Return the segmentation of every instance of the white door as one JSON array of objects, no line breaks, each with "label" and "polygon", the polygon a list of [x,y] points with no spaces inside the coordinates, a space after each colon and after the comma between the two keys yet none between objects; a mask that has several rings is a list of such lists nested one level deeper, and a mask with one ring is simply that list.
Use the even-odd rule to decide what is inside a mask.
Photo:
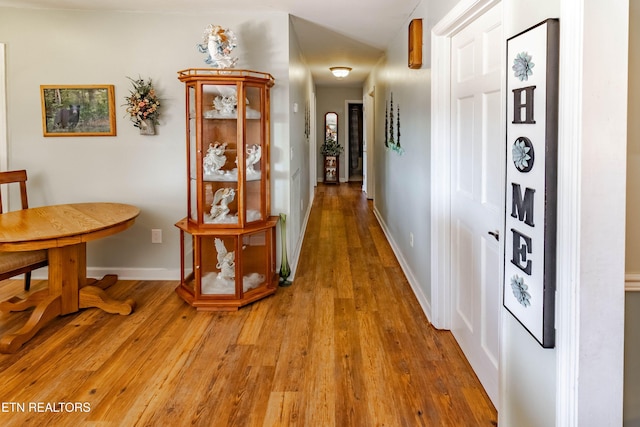
[{"label": "white door", "polygon": [[501,77],[502,39],[501,10],[499,4],[470,24],[451,39],[451,252],[452,332],[487,392],[497,407],[498,399],[499,318],[501,302],[501,251],[499,230],[503,230],[504,214],[504,144],[501,138]]}]

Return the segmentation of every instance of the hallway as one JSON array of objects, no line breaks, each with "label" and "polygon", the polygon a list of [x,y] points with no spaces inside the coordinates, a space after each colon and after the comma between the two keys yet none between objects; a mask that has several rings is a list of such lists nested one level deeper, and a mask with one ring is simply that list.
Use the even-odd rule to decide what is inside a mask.
[{"label": "hallway", "polygon": [[333,323],[333,336],[325,336],[327,343],[332,342],[332,357],[326,360],[326,370],[334,373],[331,396],[335,393],[335,421],[336,426],[374,425],[395,426],[484,426],[496,424],[496,412],[449,331],[436,331],[427,321],[372,211],[372,203],[364,198],[359,181],[337,186],[318,186],[303,246],[299,268],[294,285],[298,292],[314,293],[316,321],[321,317]]},{"label": "hallway", "polygon": [[[54,320],[15,355],[0,355],[0,370],[3,380],[0,393],[1,402],[87,402],[90,412],[0,412],[0,423],[5,426],[38,425],[81,425],[91,422],[115,426],[149,425],[250,426],[489,426],[496,425],[497,414],[449,332],[435,330],[428,324],[372,212],[371,206],[356,183],[333,186],[318,185],[294,285],[279,289],[275,295],[233,313],[196,312],[174,293],[176,282],[120,281],[107,292],[117,297],[130,296],[139,304],[132,316],[118,316],[91,309]],[[0,316],[0,335],[26,320],[26,312]],[[11,280],[0,285],[0,300],[21,292],[21,280]],[[33,283],[34,291],[46,286],[45,281]]]}]

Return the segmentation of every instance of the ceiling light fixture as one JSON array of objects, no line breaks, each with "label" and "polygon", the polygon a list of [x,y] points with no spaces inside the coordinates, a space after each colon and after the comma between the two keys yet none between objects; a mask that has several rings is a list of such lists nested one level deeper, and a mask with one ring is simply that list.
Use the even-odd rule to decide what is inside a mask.
[{"label": "ceiling light fixture", "polygon": [[352,69],[353,68],[341,66],[339,67],[331,67],[329,68],[332,73],[336,78],[340,79],[345,77],[349,74]]}]

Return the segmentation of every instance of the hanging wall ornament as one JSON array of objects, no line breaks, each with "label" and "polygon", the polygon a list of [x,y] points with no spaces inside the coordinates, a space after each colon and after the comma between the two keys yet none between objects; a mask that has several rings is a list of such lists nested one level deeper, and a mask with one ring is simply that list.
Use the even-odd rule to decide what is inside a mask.
[{"label": "hanging wall ornament", "polygon": [[394,151],[399,154],[404,154],[404,149],[401,147],[400,142],[401,133],[400,130],[400,109],[398,104],[397,109],[397,132],[396,143],[391,147],[393,151]]},{"label": "hanging wall ornament", "polygon": [[390,123],[389,132],[389,136],[388,140],[389,146],[393,147],[393,145],[395,145],[394,133],[393,106],[393,93],[391,93],[390,108],[389,119]]},{"label": "hanging wall ornament", "polygon": [[385,129],[384,136],[385,134],[384,141],[385,147],[388,147],[388,105],[385,99]]},{"label": "hanging wall ornament", "polygon": [[394,121],[393,98],[393,93],[391,93],[390,106],[389,116],[388,120],[389,122],[387,126],[387,114],[385,111],[385,145],[389,151],[391,150],[399,154],[404,154],[404,149],[400,145],[400,112],[399,105],[397,105],[396,110],[396,122],[397,130],[394,131]]},{"label": "hanging wall ornament", "polygon": [[133,88],[125,99],[126,112],[131,121],[133,122],[135,127],[140,128],[140,135],[155,135],[155,127],[158,123],[160,108],[160,101],[154,88],[151,79],[146,80],[142,78],[134,79],[127,77],[132,83]]}]

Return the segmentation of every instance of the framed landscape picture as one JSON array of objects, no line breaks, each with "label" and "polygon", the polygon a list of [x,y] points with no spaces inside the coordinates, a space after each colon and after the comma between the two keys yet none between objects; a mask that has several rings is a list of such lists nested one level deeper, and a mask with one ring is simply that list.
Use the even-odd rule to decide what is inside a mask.
[{"label": "framed landscape picture", "polygon": [[41,85],[41,96],[43,133],[45,137],[50,136],[116,136],[114,96],[114,85]]}]

